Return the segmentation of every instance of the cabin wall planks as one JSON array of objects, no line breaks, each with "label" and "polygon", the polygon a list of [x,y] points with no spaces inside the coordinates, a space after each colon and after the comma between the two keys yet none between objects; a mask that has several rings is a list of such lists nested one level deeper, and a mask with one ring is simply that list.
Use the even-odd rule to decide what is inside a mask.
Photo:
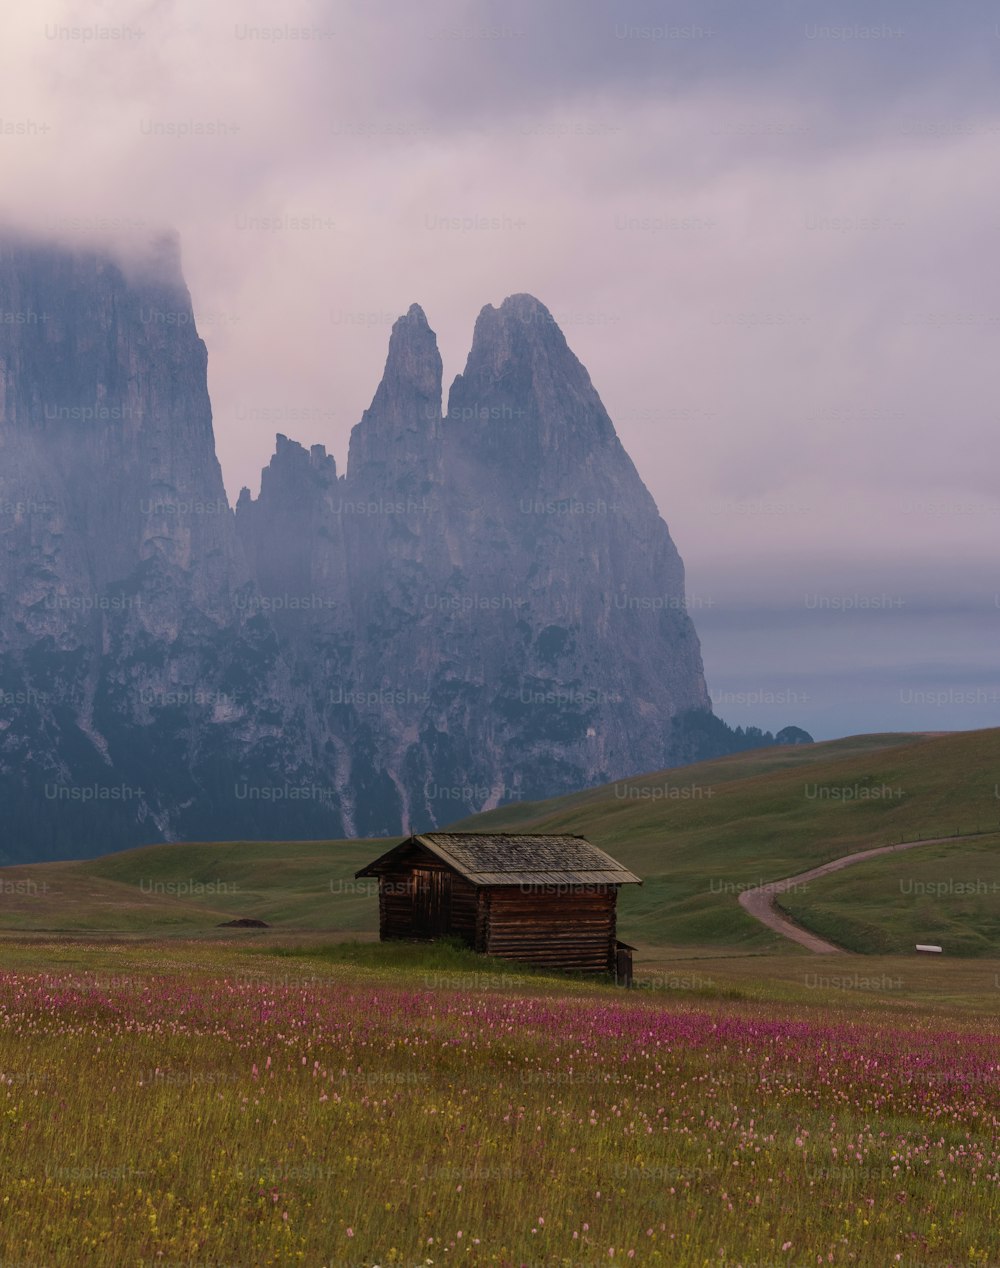
[{"label": "cabin wall planks", "polygon": [[[357,874],[379,877],[380,936],[383,940],[458,937],[480,953],[538,966],[578,971],[615,973],[617,948],[616,904],[620,883],[639,883],[637,878],[583,838],[511,836],[508,854],[502,834],[433,834],[430,838],[411,837]],[[560,852],[567,858],[563,871],[559,870]]]}]

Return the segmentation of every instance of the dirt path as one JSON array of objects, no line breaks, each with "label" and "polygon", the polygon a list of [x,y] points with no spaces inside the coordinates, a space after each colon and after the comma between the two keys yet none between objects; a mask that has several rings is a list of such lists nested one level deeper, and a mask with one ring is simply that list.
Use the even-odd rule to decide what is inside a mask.
[{"label": "dirt path", "polygon": [[775,896],[793,887],[874,857],[921,846],[963,839],[956,836],[912,841],[852,853],[791,877],[741,892],[739,896],[739,903],[748,913],[776,932],[819,954],[847,953],[844,948],[826,940],[799,925],[775,908]]}]

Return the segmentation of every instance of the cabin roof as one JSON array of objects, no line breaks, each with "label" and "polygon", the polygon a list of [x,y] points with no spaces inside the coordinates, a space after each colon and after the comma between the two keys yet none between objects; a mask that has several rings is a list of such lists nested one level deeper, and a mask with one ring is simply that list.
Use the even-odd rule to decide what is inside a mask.
[{"label": "cabin roof", "polygon": [[390,869],[394,856],[413,841],[423,847],[476,886],[527,884],[642,884],[641,880],[604,851],[581,836],[550,834],[452,833],[433,832],[411,836],[356,873],[356,877],[375,876]]}]

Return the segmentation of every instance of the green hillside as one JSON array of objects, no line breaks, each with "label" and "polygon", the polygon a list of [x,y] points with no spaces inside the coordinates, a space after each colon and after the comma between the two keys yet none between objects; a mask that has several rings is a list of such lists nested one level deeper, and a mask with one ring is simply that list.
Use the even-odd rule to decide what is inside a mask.
[{"label": "green hillside", "polygon": [[[788,944],[744,913],[736,901],[741,888],[782,878],[860,848],[917,838],[1000,830],[1000,803],[995,795],[1000,761],[1000,729],[940,736],[874,735],[798,747],[765,749],[642,777],[544,802],[509,806],[450,826],[472,829],[575,832],[585,834],[643,877],[645,884],[621,891],[620,935],[643,948],[700,947],[707,951],[789,951]],[[377,930],[377,903],[371,882],[353,882],[353,873],[389,843],[376,841],[155,845],[78,863],[51,863],[0,869],[0,929],[19,930],[232,936],[216,925],[235,916],[261,918],[277,930],[372,935]],[[925,913],[881,921],[878,902],[870,901],[851,926],[848,911],[864,894],[863,871],[848,870],[784,901],[798,918],[846,945],[870,951],[907,949],[915,928],[929,927]],[[993,894],[969,914],[964,894],[934,898],[941,911],[937,927],[957,931],[969,918],[974,928],[961,944],[965,954],[996,954],[1000,948],[997,926],[985,917]],[[932,871],[946,858],[954,874],[985,875],[1000,838],[980,836],[933,848]],[[896,876],[914,873],[922,848],[877,864],[890,889]]]},{"label": "green hillside", "polygon": [[[789,876],[852,851],[903,840],[1000,829],[1000,803],[995,794],[1000,761],[1000,728],[940,736],[876,735],[788,749],[768,749],[650,775],[531,806],[504,807],[454,826],[479,829],[576,832],[588,835],[644,878],[645,885],[622,890],[620,930],[626,940],[671,945],[727,945],[750,949],[774,948],[778,941],[736,906],[740,888]],[[965,850],[969,842],[960,842],[943,849]]]},{"label": "green hillside", "polygon": [[917,943],[940,945],[948,956],[995,956],[1000,948],[1000,835],[995,834],[957,843],[942,843],[868,861],[810,883],[805,892],[780,897],[780,907],[804,926],[854,951],[869,953],[911,953]]},{"label": "green hillside", "polygon": [[387,846],[386,840],[193,843],[151,845],[80,862],[21,865],[0,869],[0,929],[93,932],[204,934],[228,919],[246,917],[261,919],[276,927],[351,933],[377,931],[377,890],[371,881],[353,881],[354,872]]}]

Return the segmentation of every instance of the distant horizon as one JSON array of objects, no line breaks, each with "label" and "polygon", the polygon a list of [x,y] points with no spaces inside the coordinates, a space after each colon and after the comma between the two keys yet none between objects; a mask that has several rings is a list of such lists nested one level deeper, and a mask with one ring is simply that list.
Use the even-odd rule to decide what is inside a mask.
[{"label": "distant horizon", "polygon": [[[997,405],[992,369],[1000,320],[990,268],[997,232],[996,13],[980,0],[953,11],[890,0],[874,21],[859,0],[848,0],[832,23],[787,9],[752,12],[731,0],[712,7],[630,0],[612,14],[593,2],[456,6],[444,0],[410,11],[316,0],[291,0],[275,28],[228,0],[207,11],[190,0],[137,16],[113,38],[77,39],[70,0],[56,0],[46,14],[10,13],[0,59],[11,107],[3,120],[6,171],[0,218],[74,243],[102,231],[135,234],[176,225],[199,329],[207,345],[218,452],[231,505],[244,486],[256,492],[277,432],[346,460],[348,438],[379,381],[390,324],[418,298],[437,334],[448,382],[460,371],[481,305],[526,290],[546,304],[589,374],[681,553],[711,689],[733,697],[786,695],[793,707],[715,707],[731,724],[800,725],[817,736],[878,729],[975,728],[1000,723]],[[807,608],[811,594],[837,601],[888,594],[898,608]]]},{"label": "distant horizon", "polygon": [[[761,633],[790,635],[808,629],[808,612],[827,612],[835,619],[812,635],[831,649],[842,630],[869,637],[869,647],[877,645],[867,614],[880,614],[884,620],[878,641],[897,652],[909,614],[915,611],[941,634],[950,623],[990,614],[991,598],[979,574],[974,579],[959,567],[950,569],[952,592],[945,604],[931,600],[919,572],[909,568],[904,575],[905,586],[889,591],[867,576],[854,577],[855,590],[842,566],[829,559],[825,565],[839,577],[833,594],[811,590],[793,598],[777,578],[762,568],[763,588],[728,579],[726,601],[692,584],[689,551],[672,531],[685,564],[687,606],[701,641],[712,712],[732,726],[753,726],[776,733],[786,725],[800,726],[818,741],[890,731],[913,734],[943,729],[935,719],[948,717],[951,731],[986,729],[1000,723],[1000,680],[995,673],[971,671],[942,661],[921,664],[911,669],[890,662],[884,650],[882,667],[858,667],[853,676],[828,670],[822,657],[809,661],[809,647],[795,641],[796,657],[780,644],[779,664],[769,664]],[[28,230],[35,241],[117,255],[117,244],[109,239],[65,244],[45,233]],[[427,312],[416,299],[389,321],[368,333],[386,352],[391,327],[415,307]],[[348,439],[357,422],[349,428],[340,454],[322,441],[312,441],[337,463],[338,476],[346,474]],[[309,448],[296,429],[311,422],[291,417],[275,435]],[[752,641],[759,665],[750,679],[741,658],[748,640]],[[230,511],[246,488],[255,499],[260,490],[260,477],[254,485],[226,491]],[[442,412],[458,373],[442,375]],[[542,297],[530,296],[552,316],[574,352],[572,341]],[[498,307],[511,295],[482,304],[476,312]],[[197,296],[185,274],[197,327]],[[1000,624],[1000,584],[991,597]],[[221,448],[218,421],[212,408],[217,454]],[[267,408],[246,407],[248,417],[268,414]],[[259,465],[263,473],[274,452],[273,444]],[[650,481],[637,462],[638,474],[649,489]],[[982,632],[985,644],[991,632],[989,620]],[[224,454],[219,454],[224,483],[226,474]],[[208,372],[211,395],[212,357],[209,353]],[[475,318],[467,331],[467,355]],[[167,225],[158,232],[177,236]],[[377,378],[368,397],[368,405],[379,382]],[[753,513],[753,503],[746,503],[746,514]]]},{"label": "distant horizon", "polygon": [[19,1146],[0,1236],[0,1264],[91,1261],[357,1264],[475,1262],[596,1264],[996,1262],[1000,841],[1000,413],[997,393],[1000,13],[987,0],[758,5],[736,0],[213,0],[46,0],[0,18],[0,773],[3,970],[0,1071]]}]

